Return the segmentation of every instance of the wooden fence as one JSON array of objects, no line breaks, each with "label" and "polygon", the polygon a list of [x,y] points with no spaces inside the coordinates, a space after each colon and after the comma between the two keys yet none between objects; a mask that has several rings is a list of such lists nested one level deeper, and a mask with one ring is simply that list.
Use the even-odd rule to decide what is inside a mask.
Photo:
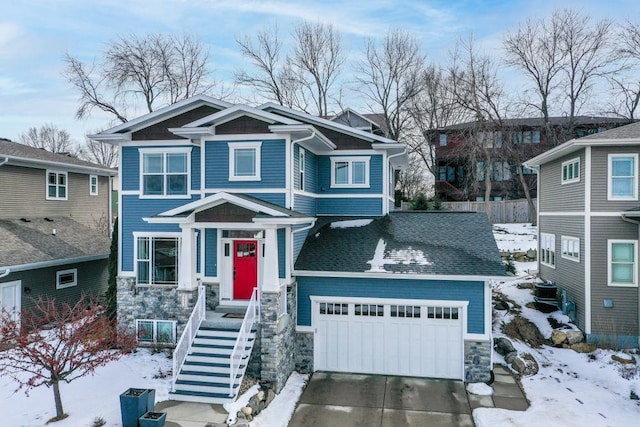
[{"label": "wooden fence", "polygon": [[[526,199],[515,200],[490,201],[491,212],[490,219],[492,223],[521,223],[532,222],[534,218],[530,211],[528,203]],[[486,207],[485,202],[461,201],[463,202],[442,202],[443,209],[453,211],[469,211],[486,212]],[[536,199],[533,199],[534,206],[536,203]]]}]

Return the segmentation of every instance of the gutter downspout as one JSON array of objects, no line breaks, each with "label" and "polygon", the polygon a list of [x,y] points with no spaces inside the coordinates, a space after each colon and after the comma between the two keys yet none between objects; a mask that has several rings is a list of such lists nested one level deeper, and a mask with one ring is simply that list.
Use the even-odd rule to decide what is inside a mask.
[{"label": "gutter downspout", "polygon": [[290,159],[292,179],[291,181],[290,196],[291,203],[289,209],[293,210],[294,204],[294,188],[295,176],[293,176],[294,172],[295,152],[294,148],[296,144],[300,145],[300,143],[311,139],[316,136],[316,131],[317,130],[313,129],[310,135],[296,140],[291,140],[291,159]]},{"label": "gutter downspout", "polygon": [[0,167],[7,163],[9,161],[9,157],[8,156],[3,159],[5,160],[0,161]]},{"label": "gutter downspout", "polygon": [[[398,153],[395,154],[387,157],[387,161],[389,165],[390,167],[391,165],[391,159],[402,155],[406,155],[407,153],[407,148],[405,147],[402,152]],[[395,187],[396,183],[394,180],[393,184],[394,184],[393,192],[394,208],[395,206]],[[387,209],[387,214],[390,210],[391,209]],[[395,174],[395,167],[394,169],[394,176]],[[387,204],[388,202],[388,197],[387,199]],[[386,182],[386,177],[385,180]]]},{"label": "gutter downspout", "polygon": [[[0,274],[0,279],[1,279],[8,276],[11,272],[11,269],[9,268],[7,268],[4,272]],[[1,167],[1,163],[0,165]]]}]

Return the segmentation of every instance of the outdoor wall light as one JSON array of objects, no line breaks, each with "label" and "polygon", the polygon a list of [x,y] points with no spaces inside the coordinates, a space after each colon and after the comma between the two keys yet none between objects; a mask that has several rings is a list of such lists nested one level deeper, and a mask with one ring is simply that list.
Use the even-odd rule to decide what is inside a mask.
[{"label": "outdoor wall light", "polygon": [[24,293],[28,295],[31,293],[31,288],[29,287],[25,287],[24,289]]},{"label": "outdoor wall light", "polygon": [[612,299],[604,299],[603,302],[605,308],[612,308],[614,307],[614,303]]}]

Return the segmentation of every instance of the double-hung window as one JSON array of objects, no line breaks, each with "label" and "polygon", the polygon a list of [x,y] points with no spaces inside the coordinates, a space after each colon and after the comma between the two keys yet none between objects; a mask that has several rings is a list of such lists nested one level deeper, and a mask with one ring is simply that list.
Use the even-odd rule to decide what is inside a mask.
[{"label": "double-hung window", "polygon": [[637,240],[608,240],[608,284],[611,286],[637,286]]},{"label": "double-hung window", "polygon": [[89,185],[90,195],[95,196],[99,195],[98,194],[98,176],[96,175],[90,175],[89,180]]},{"label": "double-hung window", "polygon": [[188,197],[190,169],[190,147],[182,148],[160,149],[140,149],[141,157],[141,195],[149,197]]},{"label": "double-hung window", "polygon": [[234,142],[228,144],[229,148],[229,181],[261,181],[261,142]]},{"label": "double-hung window", "polygon": [[546,233],[540,233],[540,262],[545,265],[555,268],[556,262],[555,235]]},{"label": "double-hung window", "polygon": [[178,264],[180,239],[176,236],[168,236],[159,237],[153,236],[137,236],[136,243],[136,268],[137,284],[142,285],[177,285],[178,281]]},{"label": "double-hung window", "polygon": [[608,157],[608,200],[638,200],[638,195],[637,181],[638,179],[638,154],[610,154]]},{"label": "double-hung window", "polygon": [[305,150],[301,148],[299,150],[299,162],[298,160],[299,168],[299,189],[302,191],[306,190],[305,189],[305,169],[306,167]]},{"label": "double-hung window", "polygon": [[331,188],[369,188],[369,157],[331,157]]},{"label": "double-hung window", "polygon": [[561,254],[562,258],[568,259],[574,261],[580,261],[580,239],[578,238],[566,236],[561,236]]},{"label": "double-hung window", "polygon": [[580,158],[575,158],[562,163],[562,175],[561,184],[565,184],[572,183],[580,181]]},{"label": "double-hung window", "polygon": [[68,188],[68,176],[67,172],[62,172],[52,171],[46,170],[47,180],[46,200],[67,200]]}]

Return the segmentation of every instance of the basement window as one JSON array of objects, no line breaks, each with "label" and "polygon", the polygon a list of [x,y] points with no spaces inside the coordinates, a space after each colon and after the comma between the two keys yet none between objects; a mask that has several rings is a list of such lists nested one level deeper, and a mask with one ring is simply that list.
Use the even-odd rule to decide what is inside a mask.
[{"label": "basement window", "polygon": [[137,341],[143,343],[153,343],[174,344],[176,341],[176,330],[177,322],[175,321],[162,320],[136,319]]}]

